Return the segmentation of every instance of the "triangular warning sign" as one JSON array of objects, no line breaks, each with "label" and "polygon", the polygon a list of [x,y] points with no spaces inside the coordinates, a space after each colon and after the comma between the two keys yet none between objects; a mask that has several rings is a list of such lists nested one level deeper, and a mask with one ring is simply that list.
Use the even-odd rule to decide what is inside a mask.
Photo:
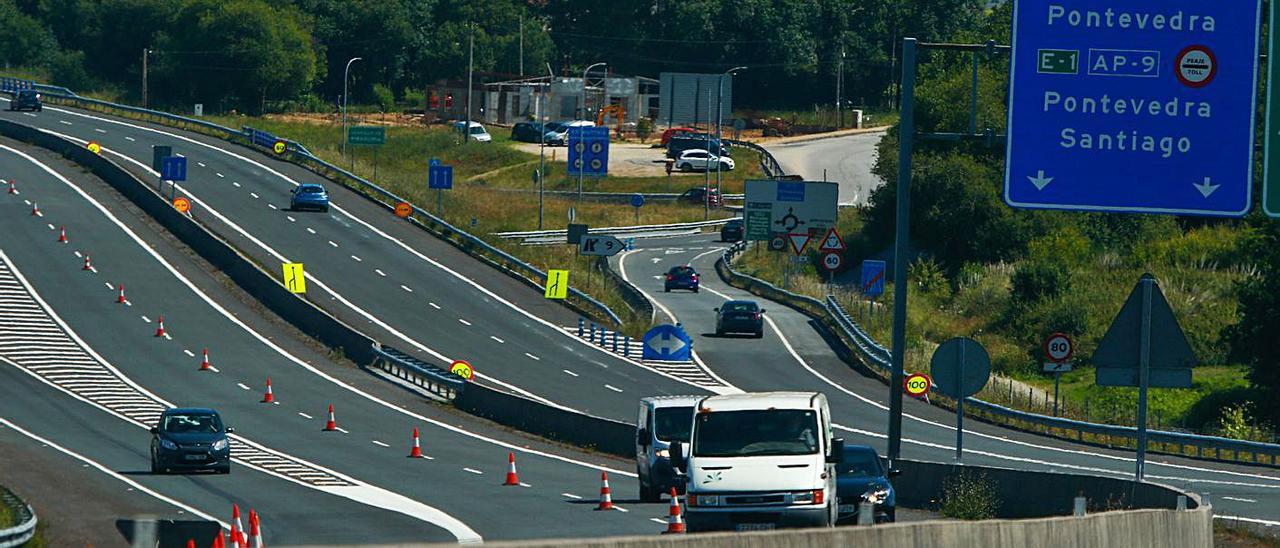
[{"label": "triangular warning sign", "polygon": [[796,255],[800,255],[805,249],[810,238],[809,233],[789,233],[788,238],[793,250]]},{"label": "triangular warning sign", "polygon": [[[1162,291],[1151,275],[1147,274],[1142,277],[1151,281],[1149,352],[1150,387],[1191,388],[1191,368],[1199,362]],[[1143,304],[1143,281],[1140,281],[1131,293],[1093,353],[1092,360],[1096,367],[1096,383],[1101,386],[1137,386],[1138,369],[1141,347]]]},{"label": "triangular warning sign", "polygon": [[834,227],[829,230],[824,238],[819,251],[843,251],[847,248]]}]

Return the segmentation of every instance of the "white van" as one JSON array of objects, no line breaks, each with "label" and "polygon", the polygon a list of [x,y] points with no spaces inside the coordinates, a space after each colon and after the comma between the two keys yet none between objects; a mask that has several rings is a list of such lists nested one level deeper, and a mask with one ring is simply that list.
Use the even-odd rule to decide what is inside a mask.
[{"label": "white van", "polygon": [[697,402],[705,396],[654,396],[643,398],[640,402],[637,423],[636,448],[636,464],[639,483],[640,499],[645,502],[657,502],[674,486],[679,493],[684,491],[683,478],[675,472],[669,459],[669,447],[672,442],[681,442],[687,447],[694,409]]},{"label": "white van", "polygon": [[695,408],[689,451],[676,442],[670,449],[674,466],[686,472],[686,524],[690,531],[723,530],[768,530],[780,527],[807,527],[834,526],[838,516],[836,467],[843,453],[843,440],[833,438],[828,404],[824,395],[812,392],[767,392],[704,397]]},{"label": "white van", "polygon": [[463,132],[464,128],[469,127],[469,138],[477,142],[491,142],[492,138],[483,125],[477,122],[456,121],[453,126],[456,131]]}]

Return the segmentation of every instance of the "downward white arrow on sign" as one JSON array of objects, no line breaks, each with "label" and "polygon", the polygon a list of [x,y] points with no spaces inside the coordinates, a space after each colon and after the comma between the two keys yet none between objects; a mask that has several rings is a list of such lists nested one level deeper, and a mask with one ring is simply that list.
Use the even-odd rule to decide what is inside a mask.
[{"label": "downward white arrow on sign", "polygon": [[1042,190],[1055,179],[1052,177],[1045,177],[1045,171],[1039,169],[1036,176],[1027,176],[1031,183],[1036,186],[1037,190]]},{"label": "downward white arrow on sign", "polygon": [[1193,184],[1200,192],[1203,197],[1207,198],[1217,190],[1222,185],[1216,184],[1212,184],[1210,177],[1205,177],[1202,183]]}]

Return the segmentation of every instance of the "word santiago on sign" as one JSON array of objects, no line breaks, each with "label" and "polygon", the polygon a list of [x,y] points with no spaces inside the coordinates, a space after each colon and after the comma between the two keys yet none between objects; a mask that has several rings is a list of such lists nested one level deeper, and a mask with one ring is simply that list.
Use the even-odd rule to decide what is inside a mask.
[{"label": "word santiago on sign", "polygon": [[768,180],[747,180],[745,184],[744,219],[746,241],[769,241],[775,233],[790,234],[804,232],[821,235],[836,225],[839,185],[832,182]]},{"label": "word santiago on sign", "polygon": [[1028,208],[1221,216],[1243,216],[1251,207],[1261,1],[1252,0],[1209,2],[1201,0],[1124,1],[1104,0],[1015,0],[1005,183],[1005,199],[1010,206]]}]

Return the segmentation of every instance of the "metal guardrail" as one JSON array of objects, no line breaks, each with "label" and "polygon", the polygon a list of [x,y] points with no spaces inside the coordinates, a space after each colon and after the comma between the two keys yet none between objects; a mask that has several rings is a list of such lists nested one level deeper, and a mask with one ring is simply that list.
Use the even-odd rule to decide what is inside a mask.
[{"label": "metal guardrail", "polygon": [[7,489],[0,487],[0,503],[12,510],[18,520],[18,525],[5,529],[0,529],[0,548],[9,548],[21,546],[26,543],[34,537],[38,520],[36,515],[31,506],[27,504]]},{"label": "metal guardrail", "polygon": [[[726,218],[715,220],[686,223],[679,223],[656,225],[646,225],[611,227],[588,228],[588,234],[608,234],[654,232],[711,227],[723,225],[731,219]],[[550,230],[494,233],[493,235],[506,239],[521,239],[558,236],[567,236],[567,229],[554,229]]]},{"label": "metal guardrail", "polygon": [[724,141],[734,146],[738,146],[750,149],[759,153],[761,157],[761,170],[770,178],[777,178],[782,177],[785,173],[778,162],[770,152],[758,144],[747,141],[724,139]]},{"label": "metal guardrail", "polygon": [[[411,203],[414,214],[428,221],[418,225],[446,239],[456,237],[465,245],[459,246],[468,253],[523,277],[535,285],[545,283],[547,276],[545,272],[426,211]],[[47,93],[46,97],[77,107],[91,106],[131,113],[146,119],[182,128],[197,127],[213,133],[224,140],[258,146],[269,150],[272,142],[262,146],[252,140],[256,134],[262,141],[262,135],[252,128],[237,130],[214,123],[169,113],[82,97],[67,90]],[[354,185],[361,193],[379,198],[388,209],[400,202],[408,201],[377,185],[313,155],[301,144],[286,138],[278,138],[286,143],[287,149],[301,163],[319,167]],[[623,323],[620,317],[606,305],[576,288],[570,287],[569,292],[574,299],[585,303],[603,317],[619,325]]]},{"label": "metal guardrail", "polygon": [[466,387],[466,381],[448,372],[392,347],[383,345],[374,345],[373,350],[376,356],[374,365],[383,371],[407,382],[445,400],[452,400]]},{"label": "metal guardrail", "polygon": [[[733,271],[732,259],[745,248],[745,243],[741,242],[724,251],[722,262],[731,279],[759,287],[767,298],[826,317],[869,365],[887,373],[891,367],[891,351],[871,338],[833,297],[829,296],[823,301],[790,292],[764,280]],[[1132,440],[1136,444],[1137,432],[1135,427],[1096,423],[1056,417],[1014,409],[969,396],[965,401],[968,409],[983,418],[1009,426],[1040,432],[1057,437],[1084,441],[1084,434],[1106,438],[1108,444],[1114,439]],[[1188,448],[1193,448],[1195,457],[1232,462],[1245,462],[1275,466],[1280,465],[1280,444],[1276,444],[1159,430],[1148,430],[1149,443],[1177,447],[1176,451],[1168,452],[1189,457]],[[1224,453],[1230,454],[1231,458],[1223,457]]]}]

